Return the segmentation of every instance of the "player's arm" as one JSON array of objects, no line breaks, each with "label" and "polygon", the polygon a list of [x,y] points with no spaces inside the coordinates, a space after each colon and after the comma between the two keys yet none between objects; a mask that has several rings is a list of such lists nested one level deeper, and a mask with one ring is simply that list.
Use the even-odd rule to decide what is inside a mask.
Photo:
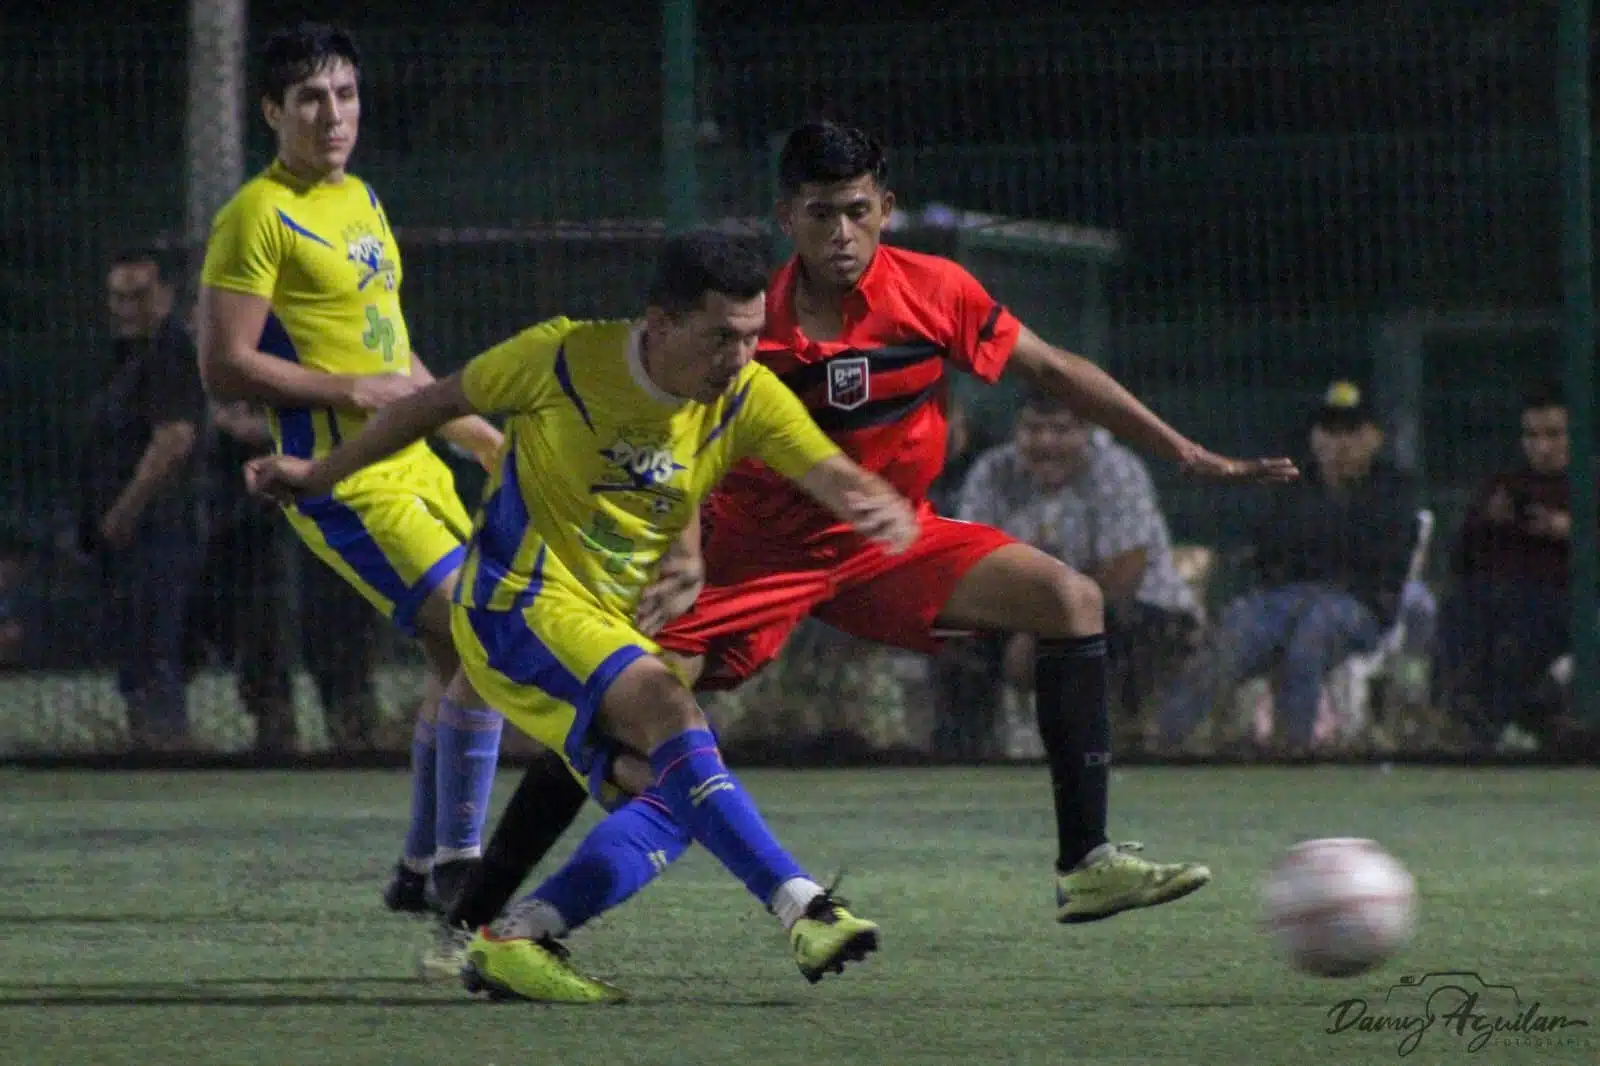
[{"label": "player's arm", "polygon": [[1106,372],[1087,359],[1050,345],[1022,326],[1007,365],[1033,386],[1051,395],[1085,419],[1102,426],[1147,453],[1169,460],[1191,473],[1231,480],[1289,481],[1298,475],[1292,461],[1285,458],[1239,460],[1222,457],[1191,441],[1161,419]]},{"label": "player's arm", "polygon": [[[503,441],[503,434],[485,419],[478,415],[471,415],[448,423],[441,428],[440,435],[451,444],[475,458],[487,470],[492,469]],[[421,359],[413,351],[412,356],[412,377],[423,386],[431,384],[436,380]]]},{"label": "player's arm", "polygon": [[915,539],[920,528],[913,507],[890,485],[843,455],[838,446],[821,431],[798,398],[769,371],[758,367],[746,386],[749,390],[741,415],[741,449],[794,482],[841,521],[895,553],[906,550]]},{"label": "player's arm", "polygon": [[283,456],[265,456],[248,463],[245,476],[253,492],[286,503],[298,497],[323,495],[351,474],[441,430],[452,421],[495,413],[537,410],[542,403],[566,324],[565,320],[553,320],[527,330],[474,358],[463,370],[380,409],[357,434],[315,462]]},{"label": "player's arm", "polygon": [[404,375],[338,375],[316,370],[260,350],[260,340],[269,315],[281,264],[288,253],[290,237],[270,205],[246,198],[232,201],[218,216],[207,244],[197,308],[200,377],[208,397],[223,402],[245,401],[277,406],[373,410],[417,387]]},{"label": "player's arm", "polygon": [[286,503],[300,497],[326,495],[343,479],[392,455],[406,447],[439,432],[447,423],[477,414],[463,391],[460,373],[431,384],[378,410],[357,435],[314,462],[283,456],[268,456],[253,460],[246,467],[246,479],[252,491]]}]

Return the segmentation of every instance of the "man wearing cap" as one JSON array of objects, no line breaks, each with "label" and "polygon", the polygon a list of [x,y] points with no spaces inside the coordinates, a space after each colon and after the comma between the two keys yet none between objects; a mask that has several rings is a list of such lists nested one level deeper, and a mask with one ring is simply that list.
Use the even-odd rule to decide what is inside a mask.
[{"label": "man wearing cap", "polygon": [[1349,655],[1372,650],[1397,614],[1415,537],[1417,486],[1378,457],[1384,437],[1359,387],[1339,381],[1328,389],[1309,429],[1310,477],[1272,494],[1251,538],[1256,575],[1255,587],[1227,606],[1208,644],[1187,665],[1163,702],[1160,724],[1163,744],[1179,745],[1217,702],[1250,677],[1275,672],[1275,698],[1286,754],[1309,753],[1324,677]]}]

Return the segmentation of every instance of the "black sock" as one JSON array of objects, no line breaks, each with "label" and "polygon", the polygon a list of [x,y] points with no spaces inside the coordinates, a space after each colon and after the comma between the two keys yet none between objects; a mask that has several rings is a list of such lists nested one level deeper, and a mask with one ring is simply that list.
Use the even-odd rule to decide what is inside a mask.
[{"label": "black sock", "polygon": [[449,924],[474,929],[493,922],[518,891],[524,880],[576,819],[587,799],[587,794],[558,755],[545,751],[529,765],[506,807],[483,854],[482,861],[476,864],[444,917]]},{"label": "black sock", "polygon": [[1111,751],[1107,683],[1106,641],[1102,634],[1086,637],[1038,641],[1035,672],[1035,691],[1038,727],[1050,769],[1058,832],[1058,871],[1068,871],[1093,849],[1107,842],[1106,832]]}]

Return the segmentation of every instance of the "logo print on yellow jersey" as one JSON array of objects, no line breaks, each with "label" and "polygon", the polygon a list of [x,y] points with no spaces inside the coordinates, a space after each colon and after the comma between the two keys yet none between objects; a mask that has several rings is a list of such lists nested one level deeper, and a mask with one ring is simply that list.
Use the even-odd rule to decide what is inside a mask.
[{"label": "logo print on yellow jersey", "polygon": [[342,234],[347,250],[347,258],[358,270],[358,290],[364,290],[374,279],[379,280],[385,290],[392,291],[396,288],[398,271],[394,260],[386,257],[386,247],[382,238],[365,223],[358,223],[345,229]]},{"label": "logo print on yellow jersey", "polygon": [[659,439],[627,434],[624,430],[611,445],[600,450],[600,454],[610,465],[602,480],[589,486],[592,493],[621,493],[636,492],[652,498],[651,509],[657,514],[665,514],[686,498],[684,491],[669,484],[678,472],[688,468],[676,461],[670,449]]}]

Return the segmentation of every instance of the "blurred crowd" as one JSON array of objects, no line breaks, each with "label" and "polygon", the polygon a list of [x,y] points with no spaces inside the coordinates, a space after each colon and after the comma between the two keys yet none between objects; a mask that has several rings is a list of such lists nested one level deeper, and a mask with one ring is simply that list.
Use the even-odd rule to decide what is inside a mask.
[{"label": "blurred crowd", "polygon": [[[950,464],[935,501],[947,515],[997,526],[1098,580],[1105,593],[1120,749],[1159,754],[1218,752],[1305,755],[1387,744],[1469,752],[1560,747],[1582,731],[1570,711],[1568,416],[1559,388],[1529,386],[1518,411],[1521,450],[1486,475],[1465,513],[1443,523],[1420,485],[1385,460],[1385,429],[1359,384],[1339,380],[1306,412],[1301,483],[1264,492],[1239,547],[1176,541],[1149,470],[1139,456],[1046,396],[1025,395],[1010,424],[986,439],[954,411]],[[131,749],[163,752],[193,748],[186,691],[199,669],[229,669],[262,753],[299,750],[292,679],[301,667],[312,677],[333,749],[354,752],[378,746],[381,712],[372,681],[383,633],[376,614],[333,574],[279,532],[277,515],[244,492],[238,468],[271,445],[262,412],[207,403],[196,376],[192,329],[180,309],[178,268],[163,252],[139,250],[117,257],[108,270],[107,298],[113,334],[107,380],[82,415],[66,520],[47,544],[12,532],[0,538],[0,670],[50,667],[52,645],[90,646],[116,673]],[[894,665],[895,681],[930,708],[921,747],[943,757],[986,758],[1035,754],[1028,703],[1034,649],[1026,635],[954,634],[936,658]],[[85,611],[51,612],[49,583],[64,570],[39,564],[48,555],[96,590]],[[849,659],[852,648],[813,625],[791,655]]]}]

